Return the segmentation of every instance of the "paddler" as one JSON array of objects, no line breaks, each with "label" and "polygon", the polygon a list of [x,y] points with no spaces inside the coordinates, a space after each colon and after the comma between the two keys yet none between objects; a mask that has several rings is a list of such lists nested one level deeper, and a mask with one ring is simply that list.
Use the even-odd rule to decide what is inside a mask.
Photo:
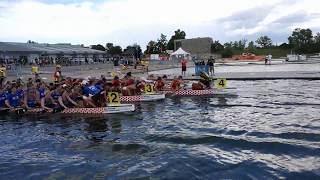
[{"label": "paddler", "polygon": [[5,103],[7,107],[8,107],[12,110],[16,110],[14,109],[19,108],[21,107],[21,99],[18,92],[17,91],[16,85],[14,83],[11,88],[8,92],[7,95]]},{"label": "paddler", "polygon": [[171,90],[173,91],[177,91],[181,89],[182,89],[183,85],[183,83],[182,76],[177,77],[179,78],[175,77],[174,78],[171,83]]},{"label": "paddler", "polygon": [[160,77],[158,77],[155,83],[155,91],[163,91],[165,86],[165,84],[164,80]]},{"label": "paddler", "polygon": [[69,108],[63,103],[62,94],[63,90],[62,89],[62,85],[57,84],[53,86],[51,90],[47,95],[47,97],[50,101],[51,102],[48,102],[52,104],[48,105],[49,107],[56,108],[58,107],[66,109]]},{"label": "paddler", "polygon": [[5,104],[6,98],[6,94],[2,86],[0,89],[0,109],[6,108],[6,102]]},{"label": "paddler", "polygon": [[210,77],[206,72],[201,72],[200,77],[200,78],[199,82],[195,83],[192,84],[192,90],[198,90],[211,89],[211,87],[210,87],[212,79]]},{"label": "paddler", "polygon": [[124,88],[123,86],[122,91],[124,95],[128,95],[131,96],[136,94],[136,87],[135,80],[132,78],[131,73],[132,72],[128,72],[123,80],[124,84]]},{"label": "paddler", "polygon": [[[90,83],[86,84],[86,85],[83,90],[84,98],[87,102],[89,102],[91,106],[94,104],[94,107],[101,106],[105,103],[104,100],[104,93],[106,93],[102,90],[100,85],[95,83],[95,79],[90,77],[88,78]],[[93,103],[90,103],[91,102]]]},{"label": "paddler", "polygon": [[27,83],[27,89],[24,96],[24,107],[27,109],[36,108],[37,106],[37,90],[33,83],[29,83],[31,82]]},{"label": "paddler", "polygon": [[45,104],[46,96],[48,92],[47,92],[46,88],[46,84],[43,82],[36,82],[37,84],[37,104],[40,104],[40,107],[43,109],[50,110],[51,108],[46,107]]},{"label": "paddler", "polygon": [[74,99],[69,96],[72,95],[72,89],[70,86],[69,88],[67,84],[63,84],[62,87],[61,91],[62,89],[61,95],[62,93],[62,100],[64,104],[68,107],[77,107],[79,106],[77,102],[75,102],[75,101],[77,97],[75,96],[74,95]]},{"label": "paddler", "polygon": [[118,76],[115,76],[112,81],[111,83],[112,83],[111,91],[116,92],[121,92],[121,82]]}]

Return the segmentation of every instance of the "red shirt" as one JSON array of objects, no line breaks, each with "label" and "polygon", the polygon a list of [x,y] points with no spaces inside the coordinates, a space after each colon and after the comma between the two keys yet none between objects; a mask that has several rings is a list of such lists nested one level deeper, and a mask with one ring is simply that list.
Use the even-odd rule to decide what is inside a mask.
[{"label": "red shirt", "polygon": [[163,89],[164,85],[165,85],[163,81],[161,80],[157,80],[155,84],[156,88],[156,89],[161,90],[159,89]]},{"label": "red shirt", "polygon": [[127,80],[126,81],[126,86],[129,86],[134,84],[134,80],[133,79],[129,79]]},{"label": "red shirt", "polygon": [[120,80],[112,80],[112,86],[117,87],[121,86],[120,85]]},{"label": "red shirt", "polygon": [[175,80],[172,81],[171,86],[172,90],[178,90],[180,87],[180,81],[175,79]]},{"label": "red shirt", "polygon": [[183,66],[187,66],[187,62],[184,58],[181,62],[182,67]]}]

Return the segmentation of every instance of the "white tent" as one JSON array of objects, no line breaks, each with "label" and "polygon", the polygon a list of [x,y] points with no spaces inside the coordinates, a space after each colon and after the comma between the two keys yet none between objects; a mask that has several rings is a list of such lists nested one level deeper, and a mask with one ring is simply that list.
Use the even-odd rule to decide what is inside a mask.
[{"label": "white tent", "polygon": [[189,59],[190,57],[190,53],[189,53],[185,51],[180,47],[179,49],[178,49],[174,52],[170,54],[170,58],[173,60],[178,60],[184,58]]},{"label": "white tent", "polygon": [[179,49],[172,53],[171,52],[171,56],[176,55],[189,55],[191,54],[185,51],[180,47]]}]

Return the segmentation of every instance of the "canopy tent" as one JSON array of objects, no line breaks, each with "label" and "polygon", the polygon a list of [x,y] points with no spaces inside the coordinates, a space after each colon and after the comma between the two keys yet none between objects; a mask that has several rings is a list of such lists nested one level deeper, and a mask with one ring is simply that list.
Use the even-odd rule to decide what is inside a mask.
[{"label": "canopy tent", "polygon": [[179,49],[172,53],[171,52],[171,56],[176,55],[189,55],[191,54],[185,51],[180,47]]},{"label": "canopy tent", "polygon": [[185,51],[180,47],[179,49],[178,49],[174,52],[170,54],[170,58],[173,60],[178,60],[184,58],[188,59],[189,61],[190,55],[191,54]]}]

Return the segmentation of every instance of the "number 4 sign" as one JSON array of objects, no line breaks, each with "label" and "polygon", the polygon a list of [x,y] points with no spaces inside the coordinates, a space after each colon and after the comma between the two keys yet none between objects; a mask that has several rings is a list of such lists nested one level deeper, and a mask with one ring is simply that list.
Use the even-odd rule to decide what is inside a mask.
[{"label": "number 4 sign", "polygon": [[225,79],[217,79],[215,84],[216,86],[216,88],[221,89],[222,89],[226,88],[227,84],[227,80]]},{"label": "number 4 sign", "polygon": [[118,92],[108,92],[108,99],[109,105],[114,106],[116,106],[120,104],[120,96]]}]

